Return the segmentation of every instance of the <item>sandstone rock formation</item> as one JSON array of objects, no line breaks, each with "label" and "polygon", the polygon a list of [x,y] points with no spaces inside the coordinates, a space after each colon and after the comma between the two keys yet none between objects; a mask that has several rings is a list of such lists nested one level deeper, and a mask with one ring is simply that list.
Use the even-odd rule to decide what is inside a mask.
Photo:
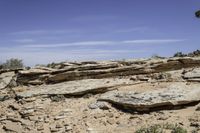
[{"label": "sandstone rock formation", "polygon": [[5,89],[12,81],[13,79],[14,81],[13,77],[14,79],[15,73],[13,72],[3,72],[5,73],[1,73],[0,76],[0,90],[3,89]]},{"label": "sandstone rock formation", "polygon": [[130,109],[134,111],[148,111],[153,110],[158,108],[159,109],[163,108],[176,106],[181,105],[185,105],[190,103],[199,102],[200,100],[200,85],[187,85],[179,83],[173,83],[172,85],[167,88],[166,88],[159,90],[142,93],[129,92],[117,91],[107,93],[101,96],[99,100],[103,101],[107,101],[116,105],[118,105],[126,109]]},{"label": "sandstone rock formation", "polygon": [[193,81],[200,82],[200,68],[193,68],[193,69],[189,71],[184,74],[183,78],[189,81]]},{"label": "sandstone rock formation", "polygon": [[37,87],[29,87],[28,90],[23,91],[25,92],[16,92],[16,95],[19,97],[25,97],[25,98],[29,97],[45,95],[61,95],[76,96],[80,96],[89,93],[100,93],[108,91],[114,89],[119,86],[131,84],[135,83],[129,79],[122,79],[116,78],[112,79],[112,78],[110,79],[87,79],[78,81],[72,81],[61,83],[56,84],[52,85],[44,85]]},{"label": "sandstone rock formation", "polygon": [[200,131],[200,112],[198,103],[200,103],[200,57],[178,57],[174,58],[160,58],[140,59],[117,61],[101,61],[69,62],[53,63],[45,67],[37,67],[26,70],[8,70],[0,71],[0,133],[21,132],[45,133],[58,132],[84,133],[93,132],[119,133],[128,131],[135,132],[138,128],[148,126],[152,124],[168,123],[177,124],[185,128],[190,132],[196,131]]},{"label": "sandstone rock formation", "polygon": [[32,69],[24,71],[19,71],[17,79],[18,83],[20,84],[29,85],[27,84],[33,85],[46,83],[47,84],[57,83],[67,81],[79,80],[84,79],[97,79],[113,77],[118,76],[125,76],[143,74],[147,74],[163,72],[181,69],[183,68],[187,68],[196,67],[200,66],[200,58],[194,58],[186,57],[182,58],[160,59],[145,60],[119,61],[97,62],[92,64],[88,64],[92,62],[85,63],[85,62],[73,65],[69,65],[65,63],[59,64],[62,66],[61,69],[47,69],[49,68],[43,69],[38,68],[36,69]]}]

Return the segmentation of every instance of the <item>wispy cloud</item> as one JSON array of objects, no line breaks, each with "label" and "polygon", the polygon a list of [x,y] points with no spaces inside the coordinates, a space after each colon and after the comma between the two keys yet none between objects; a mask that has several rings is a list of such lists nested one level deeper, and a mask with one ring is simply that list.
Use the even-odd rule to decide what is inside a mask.
[{"label": "wispy cloud", "polygon": [[[1,60],[5,60],[12,57],[24,59],[25,64],[33,66],[35,64],[42,64],[51,62],[55,61],[74,60],[97,60],[118,59],[127,58],[138,57],[138,55],[143,56],[147,55],[151,55],[152,51],[148,47],[143,47],[135,49],[130,49],[125,46],[132,45],[141,45],[156,44],[158,45],[163,44],[178,43],[184,41],[184,39],[157,39],[147,40],[143,39],[145,40],[132,40],[110,41],[86,41],[76,42],[66,43],[40,44],[36,44],[38,43],[32,44],[26,43],[27,45],[23,44],[11,46],[13,47],[11,48],[7,46],[1,47],[0,46]],[[107,46],[108,45],[112,46],[111,49],[106,49],[103,47]],[[72,46],[85,46],[87,47],[77,48]],[[86,46],[102,46],[100,47],[95,47],[91,48]],[[115,49],[116,45],[120,46],[120,49],[116,47]],[[67,47],[70,46],[69,48],[65,48],[63,47]]]},{"label": "wispy cloud", "polygon": [[145,27],[136,27],[132,28],[124,29],[119,29],[113,32],[118,33],[124,33],[137,32],[143,32],[147,30],[149,28]]},{"label": "wispy cloud", "polygon": [[[45,50],[45,51],[40,49],[36,50],[37,51],[24,48],[16,47],[18,48],[12,49],[4,49],[0,48],[1,58],[3,60],[9,59],[9,58],[13,57],[23,59],[24,63],[27,65],[33,66],[36,64],[44,64],[57,61],[56,62],[68,60],[93,60],[121,59],[130,54],[139,53],[144,53],[148,52],[144,50],[125,50],[127,49],[116,50],[108,49],[110,50],[98,49],[72,49],[74,50],[67,49],[63,49],[58,51],[54,49],[52,50]],[[122,58],[121,55],[124,55]]]},{"label": "wispy cloud", "polygon": [[27,39],[22,39],[14,40],[15,42],[22,43],[30,43],[35,42],[35,40],[26,38]]},{"label": "wispy cloud", "polygon": [[82,42],[78,42],[64,43],[48,44],[35,44],[23,45],[23,47],[36,48],[51,48],[60,47],[75,46],[90,46],[105,45],[110,45],[115,43],[112,41],[84,41]]},{"label": "wispy cloud", "polygon": [[77,30],[73,29],[74,30],[68,29],[69,30],[65,29],[67,30],[32,30],[20,31],[9,33],[12,35],[38,35],[53,34],[61,34],[72,33],[76,33],[81,31]]},{"label": "wispy cloud", "polygon": [[94,21],[105,21],[114,20],[118,18],[118,17],[111,15],[84,15],[86,16],[81,16],[75,17],[70,19],[70,21],[76,22],[80,22],[91,21],[89,22]]},{"label": "wispy cloud", "polygon": [[131,40],[115,41],[87,41],[79,42],[63,43],[47,44],[34,44],[22,45],[22,47],[33,48],[56,48],[61,47],[78,46],[94,46],[111,45],[128,44],[141,44],[139,45],[144,44],[155,44],[172,43],[181,42],[185,40],[183,39],[153,39],[151,40]]},{"label": "wispy cloud", "polygon": [[165,43],[169,43],[182,42],[186,40],[184,39],[153,39],[151,40],[130,40],[122,41],[123,43],[132,44],[155,44],[160,43],[158,44]]}]

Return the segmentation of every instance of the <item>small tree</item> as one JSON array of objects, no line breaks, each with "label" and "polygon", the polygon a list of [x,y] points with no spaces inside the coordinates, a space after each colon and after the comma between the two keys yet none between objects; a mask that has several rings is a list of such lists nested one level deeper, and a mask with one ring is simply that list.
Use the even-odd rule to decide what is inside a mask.
[{"label": "small tree", "polygon": [[195,12],[195,16],[198,18],[200,18],[200,10]]},{"label": "small tree", "polygon": [[183,52],[179,52],[175,53],[173,57],[184,57],[188,55],[181,53]]},{"label": "small tree", "polygon": [[14,58],[12,58],[6,61],[6,62],[2,64],[3,69],[16,69],[23,68],[24,64],[23,66],[23,63],[21,59]]}]

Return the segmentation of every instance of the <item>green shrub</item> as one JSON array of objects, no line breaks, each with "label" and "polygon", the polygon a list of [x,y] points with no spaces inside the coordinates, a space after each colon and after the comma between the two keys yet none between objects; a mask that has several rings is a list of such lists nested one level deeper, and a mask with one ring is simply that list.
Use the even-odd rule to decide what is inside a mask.
[{"label": "green shrub", "polygon": [[151,126],[147,128],[142,128],[136,131],[135,133],[163,133],[163,130],[161,125],[154,125],[152,126]]},{"label": "green shrub", "polygon": [[171,131],[171,133],[187,133],[187,130],[176,124],[174,125],[175,124],[170,124],[166,123],[162,125],[158,124],[153,125],[149,127],[145,128],[144,127],[137,130],[135,133],[165,133],[165,131]]},{"label": "green shrub", "polygon": [[16,69],[23,68],[24,67],[23,63],[21,59],[13,58],[6,60],[6,62],[2,64],[1,63],[2,69]]}]

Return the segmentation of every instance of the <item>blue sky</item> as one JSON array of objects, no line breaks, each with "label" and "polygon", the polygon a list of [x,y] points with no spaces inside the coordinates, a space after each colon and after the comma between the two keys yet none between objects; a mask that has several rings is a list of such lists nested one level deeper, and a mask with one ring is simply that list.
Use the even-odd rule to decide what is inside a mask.
[{"label": "blue sky", "polygon": [[195,18],[194,13],[196,10],[200,9],[200,1],[196,0],[111,0],[0,0],[0,61],[3,62],[7,59],[14,57],[23,59],[26,65],[42,64],[49,63],[53,61],[58,62],[68,60],[111,60],[131,58],[136,58],[149,57],[156,54],[163,56],[172,56],[176,51],[189,52],[200,48],[200,19]]}]

